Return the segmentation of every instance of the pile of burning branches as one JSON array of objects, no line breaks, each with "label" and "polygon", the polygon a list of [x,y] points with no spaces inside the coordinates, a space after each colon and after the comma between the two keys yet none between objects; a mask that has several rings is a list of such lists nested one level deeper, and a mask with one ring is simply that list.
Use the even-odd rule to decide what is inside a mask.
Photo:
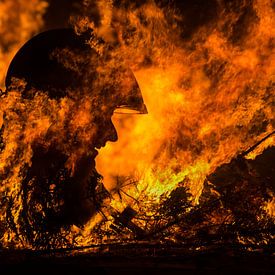
[{"label": "pile of burning branches", "polygon": [[[275,229],[274,220],[264,208],[264,202],[271,201],[274,190],[274,169],[273,165],[275,148],[271,147],[253,161],[245,159],[245,154],[240,155],[229,163],[221,166],[208,176],[204,184],[204,188],[198,205],[192,205],[188,191],[184,186],[175,188],[168,197],[162,198],[159,204],[149,206],[151,215],[141,209],[137,212],[128,207],[121,213],[114,215],[113,225],[110,227],[113,231],[108,234],[115,234],[113,240],[128,241],[143,241],[152,242],[157,241],[161,243],[188,244],[194,248],[216,244],[224,245],[239,244],[260,248],[271,246],[274,238],[273,234]],[[107,236],[108,232],[104,232],[102,236]],[[97,234],[102,234],[100,228]]]},{"label": "pile of burning branches", "polygon": [[[29,212],[34,215],[39,212],[34,210],[37,206],[37,201],[31,197],[32,190],[30,186],[22,188],[23,198],[23,211],[18,219],[23,229],[17,239],[28,240],[29,246],[35,249],[78,249],[97,248],[115,245],[136,243],[143,246],[154,244],[188,247],[192,250],[201,249],[218,245],[229,245],[242,246],[247,249],[271,249],[275,231],[274,219],[269,213],[264,203],[273,199],[271,194],[275,192],[274,166],[275,147],[264,150],[263,154],[251,160],[245,158],[246,152],[240,155],[229,163],[219,166],[205,181],[199,204],[192,205],[191,196],[183,181],[167,195],[163,195],[158,203],[148,201],[146,205],[139,206],[139,201],[127,194],[127,190],[138,183],[128,178],[119,178],[117,188],[110,193],[106,191],[103,185],[99,184],[97,190],[97,201],[103,203],[98,209],[98,213],[101,217],[100,221],[91,229],[89,241],[83,246],[78,244],[79,236],[71,237],[71,227],[55,228],[49,228],[47,219],[40,215],[36,217],[28,217]],[[1,199],[2,207],[6,204],[7,210],[6,220],[1,225],[1,236],[7,228],[16,232],[12,210],[12,198],[7,197]],[[58,206],[51,191],[41,187],[39,195],[48,206],[48,210]],[[132,206],[128,205],[120,212],[111,206],[111,200],[116,194],[122,202],[125,196],[132,200]],[[11,241],[10,248],[14,247]]]}]

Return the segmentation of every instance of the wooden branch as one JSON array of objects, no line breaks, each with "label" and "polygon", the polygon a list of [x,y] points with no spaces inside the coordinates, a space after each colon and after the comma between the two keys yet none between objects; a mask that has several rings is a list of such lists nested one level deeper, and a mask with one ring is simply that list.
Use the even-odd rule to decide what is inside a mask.
[{"label": "wooden branch", "polygon": [[274,131],[270,133],[255,144],[247,150],[240,154],[240,157],[244,157],[254,150],[262,143],[273,135],[275,134],[275,131]]}]

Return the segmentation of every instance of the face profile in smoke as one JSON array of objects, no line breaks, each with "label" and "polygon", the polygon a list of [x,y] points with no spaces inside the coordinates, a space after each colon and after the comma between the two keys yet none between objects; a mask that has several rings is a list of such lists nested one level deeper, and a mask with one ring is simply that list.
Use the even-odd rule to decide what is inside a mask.
[{"label": "face profile in smoke", "polygon": [[[85,224],[95,213],[98,209],[100,204],[99,191],[99,181],[102,177],[96,172],[94,159],[98,153],[96,149],[103,147],[107,141],[116,141],[118,137],[111,119],[113,112],[118,108],[122,110],[130,109],[140,113],[146,113],[146,108],[143,102],[140,90],[133,74],[128,67],[112,59],[107,53],[100,56],[89,46],[89,34],[76,35],[73,29],[55,29],[39,34],[26,43],[18,52],[12,61],[7,73],[6,79],[7,95],[15,93],[24,106],[20,115],[22,129],[26,128],[31,122],[33,128],[23,134],[22,145],[27,139],[31,149],[31,156],[25,165],[22,174],[21,188],[22,206],[20,222],[26,227],[35,226],[36,230],[52,231],[65,226]],[[40,119],[44,134],[37,128]],[[35,105],[28,114],[28,106]],[[10,127],[6,118],[6,128]],[[19,152],[19,159],[24,152]],[[101,186],[101,191],[105,189]],[[28,227],[25,231],[29,232]]]}]

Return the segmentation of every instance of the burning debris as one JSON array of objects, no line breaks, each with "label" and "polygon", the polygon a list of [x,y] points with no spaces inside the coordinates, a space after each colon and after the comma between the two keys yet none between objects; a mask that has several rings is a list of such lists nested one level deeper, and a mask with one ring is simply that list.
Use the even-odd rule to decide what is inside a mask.
[{"label": "burning debris", "polygon": [[[80,14],[72,19],[73,29],[49,30],[34,37],[19,50],[11,63],[6,78],[6,88],[1,96],[0,107],[0,154],[1,242],[3,247],[39,249],[89,247],[118,243],[169,243],[185,245],[190,244],[196,249],[212,244],[241,244],[245,246],[264,247],[272,243],[274,235],[274,188],[274,156],[274,8],[270,1],[209,1],[212,13],[206,9],[193,26],[190,16],[202,11],[191,4],[182,3],[166,4],[151,0],[136,4],[132,1],[93,1],[85,0]],[[136,112],[149,114],[140,117],[125,112],[126,108]],[[105,142],[117,140],[117,134],[112,122],[118,131],[118,143],[111,146]],[[97,150],[102,147],[100,153],[95,162]]]}]

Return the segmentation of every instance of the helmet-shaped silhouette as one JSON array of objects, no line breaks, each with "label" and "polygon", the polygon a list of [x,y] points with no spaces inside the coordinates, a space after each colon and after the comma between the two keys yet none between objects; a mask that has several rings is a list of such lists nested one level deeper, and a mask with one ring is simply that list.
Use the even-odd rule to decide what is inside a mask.
[{"label": "helmet-shaped silhouette", "polygon": [[[71,90],[78,90],[85,83],[92,84],[96,76],[92,74],[87,75],[87,71],[91,71],[91,65],[95,65],[90,62],[89,57],[94,56],[94,62],[98,58],[94,50],[90,47],[86,41],[86,35],[77,35],[73,29],[68,28],[64,29],[56,29],[47,31],[39,34],[31,39],[17,52],[10,65],[7,73],[5,83],[8,92],[11,88],[12,80],[14,78],[24,79],[27,85],[21,95],[26,98],[30,98],[34,95],[31,88],[48,93],[49,97],[57,99],[66,96],[68,92],[68,88]],[[147,113],[139,87],[133,74],[129,69],[119,71],[121,67],[117,66],[117,73],[120,73],[121,80],[121,87],[116,87],[115,96],[113,89],[109,89],[112,94],[109,99],[117,101],[115,103],[117,108],[129,109],[137,111],[139,113]],[[78,60],[69,60],[67,65],[65,60],[60,60],[58,53],[54,55],[58,50],[64,50],[71,51],[77,56],[82,58],[75,58]],[[108,95],[105,88],[104,97],[108,99]],[[123,77],[128,84],[125,85]]]},{"label": "helmet-shaped silhouette", "polygon": [[[46,93],[51,99],[57,100],[66,97],[70,97],[77,102],[82,99],[84,94],[89,99],[94,113],[89,122],[91,133],[88,139],[83,138],[84,150],[76,151],[78,145],[82,144],[81,133],[78,137],[78,129],[72,128],[72,133],[62,132],[60,140],[55,138],[56,134],[49,131],[45,137],[33,142],[32,147],[33,152],[30,167],[28,167],[22,182],[24,197],[22,212],[22,218],[25,224],[37,225],[34,231],[38,232],[59,230],[63,226],[75,224],[83,225],[95,214],[100,204],[100,200],[97,195],[98,181],[100,177],[95,168],[96,149],[100,149],[109,141],[117,141],[117,134],[111,119],[112,113],[117,108],[129,109],[141,113],[147,113],[139,87],[131,70],[113,58],[111,54],[99,55],[88,43],[89,36],[76,34],[72,29],[56,29],[41,33],[29,40],[18,52],[13,59],[7,72],[6,81],[7,92],[17,88],[15,79],[24,79],[27,84],[19,89],[23,98],[31,101],[38,92]],[[52,182],[55,186],[55,192],[53,197],[51,189]],[[29,206],[29,201],[33,205],[40,205],[42,209],[35,207]],[[69,166],[70,161],[74,161],[73,165]],[[25,188],[31,186],[32,190]],[[69,158],[76,155],[76,158]]]}]

